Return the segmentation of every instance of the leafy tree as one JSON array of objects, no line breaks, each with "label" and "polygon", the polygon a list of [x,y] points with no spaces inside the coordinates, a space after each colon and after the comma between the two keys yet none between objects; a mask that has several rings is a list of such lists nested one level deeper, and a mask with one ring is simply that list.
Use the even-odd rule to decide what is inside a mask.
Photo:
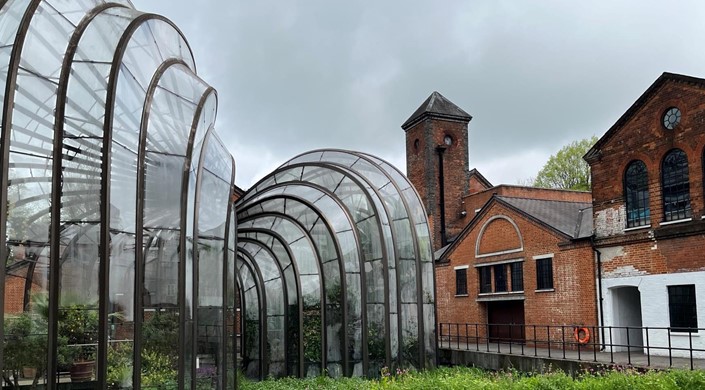
[{"label": "leafy tree", "polygon": [[587,152],[598,140],[596,136],[578,141],[574,141],[560,149],[557,154],[551,156],[547,162],[539,172],[532,184],[537,187],[576,190],[588,191],[591,189],[590,170],[589,166],[582,158]]}]

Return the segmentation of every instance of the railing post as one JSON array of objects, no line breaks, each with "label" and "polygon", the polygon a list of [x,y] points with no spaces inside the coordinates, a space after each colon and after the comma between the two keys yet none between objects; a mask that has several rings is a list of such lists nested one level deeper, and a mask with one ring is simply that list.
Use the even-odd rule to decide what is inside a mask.
[{"label": "railing post", "polygon": [[631,347],[629,331],[629,327],[627,325],[626,329],[627,347],[628,360],[628,364],[631,365]]},{"label": "railing post", "polygon": [[672,353],[671,334],[671,329],[669,326],[668,331],[668,342],[669,360],[669,367],[672,367]]},{"label": "railing post", "polygon": [[[593,348],[593,356],[594,362],[597,362],[597,345],[596,341],[598,333],[597,331],[599,327],[593,326],[593,333],[594,337],[592,338]],[[601,342],[604,342],[604,340],[601,340]]]},{"label": "railing post", "polygon": [[459,330],[459,323],[456,323],[456,337],[457,349],[460,350],[459,341],[460,343]]},{"label": "railing post", "polygon": [[513,335],[513,324],[508,324],[509,330],[509,353],[512,354]]},{"label": "railing post", "polygon": [[689,329],[689,341],[690,359],[690,366],[691,372],[694,368],[693,359],[693,354],[692,335],[692,329]]},{"label": "railing post", "polygon": [[649,328],[647,327],[645,327],[646,337],[646,342],[647,360],[647,366],[650,366],[650,351],[649,332]]},{"label": "railing post", "polygon": [[609,346],[610,344],[610,363],[614,364],[614,350],[613,352],[614,346],[612,330],[612,326],[609,326],[609,331],[610,341]]},{"label": "railing post", "polygon": [[479,324],[475,324],[476,332],[476,338],[475,342],[476,346],[476,351],[479,351],[479,342],[480,344],[479,335]]},{"label": "railing post", "polygon": [[522,357],[524,355],[524,351],[526,340],[526,331],[525,324],[522,324],[520,330],[520,336],[522,336],[521,348],[521,353]]},{"label": "railing post", "polygon": [[565,346],[566,348],[565,331],[565,326],[561,324],[562,340],[563,359],[567,358],[566,357],[566,351]]},{"label": "railing post", "polygon": [[548,356],[550,359],[551,355],[551,350],[550,343],[551,345],[550,338],[550,326],[547,325],[546,327],[547,331],[547,342]]},{"label": "railing post", "polygon": [[486,342],[487,352],[489,352],[490,351],[489,346],[490,341],[489,340],[489,324],[487,324],[486,327]]},{"label": "railing post", "polygon": [[533,325],[533,336],[534,350],[535,356],[539,356],[537,354],[537,347],[538,341],[536,331],[536,325]]},{"label": "railing post", "polygon": [[466,350],[470,349],[469,348],[469,330],[468,325],[470,325],[466,323],[465,326],[465,332]]}]

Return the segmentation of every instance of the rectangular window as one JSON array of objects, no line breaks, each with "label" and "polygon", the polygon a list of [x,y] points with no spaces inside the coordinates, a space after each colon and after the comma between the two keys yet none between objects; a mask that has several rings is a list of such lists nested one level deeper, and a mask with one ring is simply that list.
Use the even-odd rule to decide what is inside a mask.
[{"label": "rectangular window", "polygon": [[492,293],[491,278],[491,267],[487,266],[486,267],[482,267],[477,270],[479,270],[480,288],[480,293]]},{"label": "rectangular window", "polygon": [[510,264],[511,278],[511,287],[512,291],[523,291],[524,287],[523,286],[523,263],[519,262]]},{"label": "rectangular window", "polygon": [[537,290],[553,289],[552,261],[552,258],[544,258],[536,260],[537,284]]},{"label": "rectangular window", "polygon": [[462,269],[455,269],[456,283],[456,295],[468,295],[467,288],[467,267]]},{"label": "rectangular window", "polygon": [[506,264],[494,265],[495,288],[495,292],[507,292],[507,281]]},{"label": "rectangular window", "polygon": [[695,287],[694,285],[677,285],[673,286],[668,286],[669,302],[669,311],[671,331],[678,332],[686,332],[691,331],[696,334],[698,329],[688,329],[690,328],[698,328],[697,317]]}]

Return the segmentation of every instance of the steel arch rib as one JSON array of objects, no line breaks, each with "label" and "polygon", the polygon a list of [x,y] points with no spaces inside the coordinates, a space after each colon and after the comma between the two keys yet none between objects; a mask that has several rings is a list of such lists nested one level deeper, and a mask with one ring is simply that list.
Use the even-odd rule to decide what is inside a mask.
[{"label": "steel arch rib", "polygon": [[[52,190],[52,201],[50,237],[54,238],[50,242],[50,259],[58,259],[60,251],[60,243],[58,238],[61,233],[60,215],[61,211],[61,198],[62,170],[65,111],[69,80],[74,59],[79,47],[79,43],[90,23],[102,12],[111,8],[126,6],[115,3],[105,3],[94,8],[88,12],[77,26],[69,41],[64,57],[58,84],[54,126],[53,165]],[[51,337],[56,333],[58,310],[58,304],[50,305],[49,320],[49,332],[51,345],[49,351],[48,381],[52,387],[57,383],[56,376],[57,368],[56,354],[57,346],[56,337]],[[57,261],[50,269],[49,282],[49,294],[50,302],[58,302],[60,277],[60,265]]]},{"label": "steel arch rib", "polygon": [[[308,200],[299,196],[288,194],[277,194],[258,199],[254,202],[248,204],[243,211],[277,199],[289,199],[297,201],[312,210],[324,224],[330,238],[334,245],[337,259],[341,291],[347,292],[347,282],[345,276],[349,273],[345,272],[343,255],[339,241],[331,224],[326,215],[317,207]],[[342,341],[342,353],[343,375],[348,375],[348,361],[349,357],[347,352],[349,347],[348,335],[346,331],[348,323],[348,298],[347,294],[342,294],[342,299],[341,304],[343,309],[342,318],[342,323],[345,330],[341,332]],[[335,197],[324,189],[309,183],[287,183],[286,185],[305,185],[319,190],[328,196],[336,202],[342,210],[346,209]],[[359,248],[359,239],[350,215],[346,212],[343,212],[348,220],[358,248]],[[274,211],[264,211],[260,213],[251,214],[244,218],[243,222],[256,218],[261,215],[267,215]],[[319,255],[320,270],[323,270],[323,261]],[[281,184],[270,188],[273,190],[286,184]],[[306,228],[307,235],[310,236],[310,229]],[[245,232],[252,230],[246,228],[241,231]],[[314,244],[316,248],[319,246]]]}]

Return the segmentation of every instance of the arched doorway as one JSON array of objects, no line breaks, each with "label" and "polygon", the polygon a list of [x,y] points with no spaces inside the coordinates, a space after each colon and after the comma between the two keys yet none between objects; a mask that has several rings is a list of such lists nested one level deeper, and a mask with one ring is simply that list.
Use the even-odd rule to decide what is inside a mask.
[{"label": "arched doorway", "polygon": [[612,312],[614,328],[611,331],[611,337],[614,352],[624,351],[639,352],[643,352],[643,340],[641,302],[641,295],[638,287],[632,286],[611,288],[612,302]]}]

